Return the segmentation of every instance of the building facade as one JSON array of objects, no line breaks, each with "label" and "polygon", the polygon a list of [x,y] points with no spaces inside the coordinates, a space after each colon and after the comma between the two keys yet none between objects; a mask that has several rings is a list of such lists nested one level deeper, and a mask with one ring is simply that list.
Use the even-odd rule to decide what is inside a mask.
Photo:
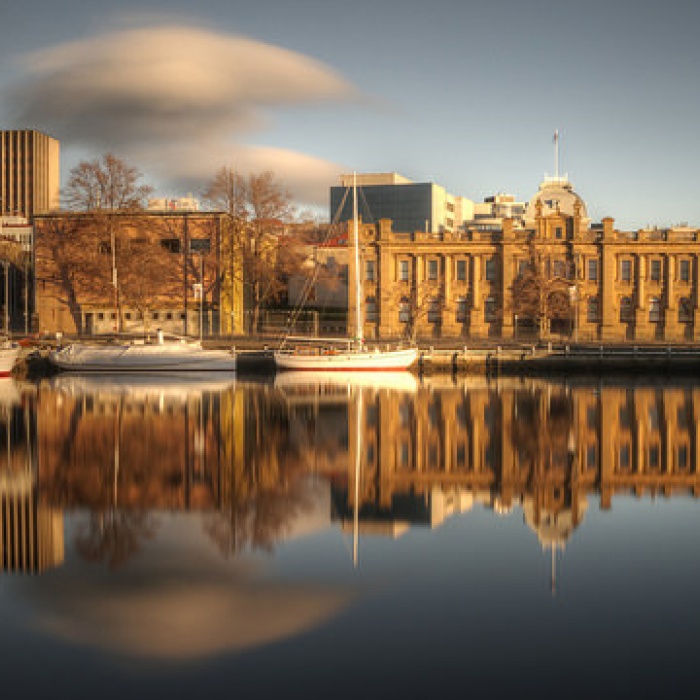
[{"label": "building facade", "polygon": [[57,140],[39,131],[25,129],[0,131],[0,215],[25,217],[31,221],[34,215],[48,212],[59,208],[60,178],[60,146]]},{"label": "building facade", "polygon": [[[630,231],[617,230],[611,217],[598,224],[591,224],[585,203],[565,178],[547,178],[528,204],[522,218],[506,217],[487,227],[468,226],[463,230],[430,232],[397,230],[390,219],[360,226],[365,331],[368,339],[411,336],[426,338],[523,339],[532,337],[589,341],[640,341],[693,342],[700,339],[699,277],[700,267],[700,230],[687,227]],[[350,299],[350,324],[355,312]]]},{"label": "building facade", "polygon": [[98,211],[87,213],[63,213],[41,215],[35,218],[36,262],[36,305],[39,333],[104,334],[119,332],[152,332],[156,330],[185,335],[230,335],[243,332],[243,272],[233,239],[234,229],[229,215],[220,212],[156,211],[110,215]]}]

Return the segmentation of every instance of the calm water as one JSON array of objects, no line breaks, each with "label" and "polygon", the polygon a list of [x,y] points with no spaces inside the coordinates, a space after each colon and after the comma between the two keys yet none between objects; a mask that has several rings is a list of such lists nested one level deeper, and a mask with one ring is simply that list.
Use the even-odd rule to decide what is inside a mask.
[{"label": "calm water", "polygon": [[273,694],[331,698],[539,695],[546,697],[683,697],[692,693],[700,628],[700,386],[670,380],[596,383],[389,378],[350,386],[288,375],[265,381],[165,377],[157,380],[60,376],[35,385],[6,380],[0,387],[0,552],[0,667],[3,689],[24,697],[267,697]]}]

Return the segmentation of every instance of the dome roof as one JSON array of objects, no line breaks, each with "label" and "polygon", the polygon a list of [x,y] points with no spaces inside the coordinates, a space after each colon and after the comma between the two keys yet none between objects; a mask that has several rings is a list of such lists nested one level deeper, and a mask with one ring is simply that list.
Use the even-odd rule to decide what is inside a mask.
[{"label": "dome roof", "polygon": [[574,190],[567,178],[546,178],[540,185],[539,190],[530,201],[527,206],[525,214],[526,225],[532,225],[536,219],[538,201],[542,203],[542,216],[559,212],[566,216],[574,216],[576,202],[580,207],[580,216],[586,225],[590,222],[585,202]]}]

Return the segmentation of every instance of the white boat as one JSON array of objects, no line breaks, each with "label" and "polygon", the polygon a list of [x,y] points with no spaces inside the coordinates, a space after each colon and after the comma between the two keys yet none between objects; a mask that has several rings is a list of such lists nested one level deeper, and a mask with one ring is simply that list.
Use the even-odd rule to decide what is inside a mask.
[{"label": "white boat", "polygon": [[364,339],[362,308],[362,296],[360,276],[359,240],[356,181],[354,177],[353,188],[353,208],[354,288],[355,295],[356,325],[354,341],[347,341],[347,347],[335,347],[328,341],[319,346],[302,345],[292,349],[285,348],[285,344],[273,354],[277,370],[354,372],[407,370],[418,360],[418,349],[414,347],[391,349],[382,349],[378,346],[372,349],[367,346]]},{"label": "white boat", "polygon": [[160,333],[156,342],[137,341],[119,344],[103,344],[72,343],[49,354],[49,360],[57,368],[64,371],[93,372],[170,372],[193,371],[236,371],[236,357],[234,351],[211,349],[204,349],[199,341],[190,341],[183,339],[165,339]]},{"label": "white boat", "polygon": [[0,377],[5,377],[10,376],[13,368],[17,360],[22,349],[19,344],[8,341],[0,343]]}]

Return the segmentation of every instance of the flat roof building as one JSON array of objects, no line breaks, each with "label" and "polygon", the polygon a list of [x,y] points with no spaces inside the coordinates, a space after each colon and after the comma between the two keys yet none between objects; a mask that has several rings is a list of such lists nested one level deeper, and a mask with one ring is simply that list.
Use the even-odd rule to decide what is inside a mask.
[{"label": "flat roof building", "polygon": [[464,221],[473,219],[474,203],[468,199],[451,195],[442,187],[433,183],[416,183],[396,173],[371,173],[354,175],[341,175],[341,185],[330,187],[330,220],[334,222],[345,221],[352,219],[352,199],[350,190],[355,177],[358,189],[358,212],[361,219],[366,222],[374,223],[382,219],[392,219],[396,230],[407,231],[421,231],[431,233],[450,232],[461,227]]},{"label": "flat roof building", "polygon": [[31,221],[34,215],[58,209],[60,201],[60,146],[57,140],[39,131],[25,129],[0,131],[0,215],[21,216]]}]

